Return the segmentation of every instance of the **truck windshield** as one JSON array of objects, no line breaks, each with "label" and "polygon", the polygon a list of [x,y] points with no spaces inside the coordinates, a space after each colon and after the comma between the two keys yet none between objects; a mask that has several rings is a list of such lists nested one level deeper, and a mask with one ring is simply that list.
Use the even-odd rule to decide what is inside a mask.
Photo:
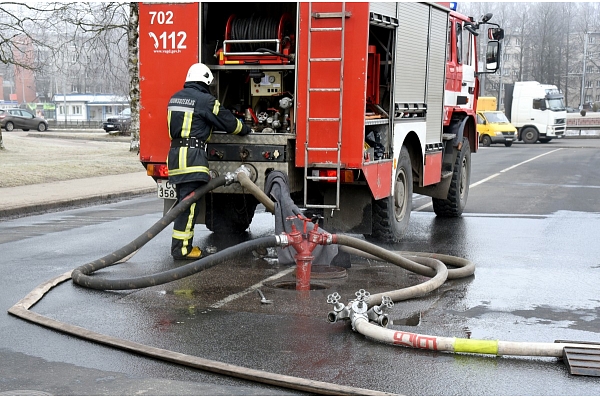
[{"label": "truck windshield", "polygon": [[566,109],[564,105],[563,98],[553,98],[551,99],[547,99],[548,107],[550,110],[555,111],[563,111]]},{"label": "truck windshield", "polygon": [[507,123],[509,122],[506,116],[501,112],[484,112],[485,117],[489,123]]}]

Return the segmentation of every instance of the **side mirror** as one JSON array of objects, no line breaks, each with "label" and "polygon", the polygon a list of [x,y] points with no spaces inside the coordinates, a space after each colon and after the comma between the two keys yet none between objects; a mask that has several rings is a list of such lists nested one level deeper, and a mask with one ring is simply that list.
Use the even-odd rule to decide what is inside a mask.
[{"label": "side mirror", "polygon": [[487,72],[492,72],[492,73],[497,71],[499,67],[499,63],[500,43],[497,41],[490,41],[487,46],[486,55],[486,68]]},{"label": "side mirror", "polygon": [[501,28],[488,28],[488,39],[493,40],[502,40],[504,37],[504,30]]}]

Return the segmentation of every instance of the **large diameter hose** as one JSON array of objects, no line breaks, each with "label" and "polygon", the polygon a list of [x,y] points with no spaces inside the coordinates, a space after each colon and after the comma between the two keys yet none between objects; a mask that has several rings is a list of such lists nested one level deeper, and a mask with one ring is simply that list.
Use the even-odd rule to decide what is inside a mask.
[{"label": "large diameter hose", "polygon": [[256,382],[312,393],[326,395],[341,395],[362,396],[367,395],[382,396],[393,394],[378,391],[295,377],[225,363],[185,354],[154,347],[99,333],[77,326],[58,321],[29,310],[35,304],[52,288],[69,279],[71,272],[67,272],[37,287],[24,298],[8,310],[10,314],[29,321],[79,338],[150,357],[198,369]]},{"label": "large diameter hose", "polygon": [[125,258],[133,253],[142,247],[170,224],[182,212],[190,207],[194,203],[211,190],[224,185],[228,182],[229,177],[221,176],[210,181],[197,190],[193,192],[174,207],[151,227],[141,235],[131,242],[112,253],[106,256],[79,267],[72,271],[72,276],[73,282],[79,285],[94,288],[96,280],[91,280],[86,276],[94,272],[112,265]]},{"label": "large diameter hose", "polygon": [[[371,295],[368,303],[370,307],[380,304],[383,296],[388,296],[394,301],[400,301],[424,295],[438,288],[447,280],[472,275],[476,265],[465,259],[430,253],[399,253],[387,250],[360,239],[340,234],[335,234],[334,243],[344,246],[344,250],[355,249],[359,251],[358,255],[375,258],[392,263],[409,271],[433,278],[425,282],[408,288]],[[452,265],[458,266],[458,268],[448,270],[444,262],[452,261]]]},{"label": "large diameter hose", "polygon": [[90,272],[89,264],[78,268],[74,270],[72,276],[74,281],[79,285],[98,290],[127,290],[144,288],[163,284],[187,277],[214,266],[243,255],[253,250],[261,248],[275,247],[277,244],[277,240],[276,236],[270,236],[247,241],[225,249],[208,257],[192,262],[177,268],[162,272],[145,276],[133,278],[110,279],[96,276],[92,276],[86,275]]},{"label": "large diameter hose", "polygon": [[445,352],[486,354],[502,356],[527,356],[550,357],[562,357],[564,348],[569,347],[600,349],[599,345],[579,343],[566,343],[516,342],[493,340],[487,340],[443,337],[425,335],[387,329],[373,324],[364,319],[356,319],[354,326],[356,331],[375,340],[394,345]]},{"label": "large diameter hose", "polygon": [[238,182],[256,198],[259,202],[263,204],[268,212],[273,213],[275,212],[274,202],[255,184],[252,181],[248,176],[248,175],[240,171],[237,175]]}]

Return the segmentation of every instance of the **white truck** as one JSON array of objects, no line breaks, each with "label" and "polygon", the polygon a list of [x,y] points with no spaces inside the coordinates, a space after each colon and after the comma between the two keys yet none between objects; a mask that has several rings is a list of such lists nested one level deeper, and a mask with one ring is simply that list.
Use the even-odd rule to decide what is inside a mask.
[{"label": "white truck", "polygon": [[525,81],[512,84],[505,84],[505,114],[511,122],[517,129],[517,140],[521,140],[525,143],[532,144],[537,142],[546,143],[565,134],[566,128],[566,111],[563,94],[556,86],[543,84],[535,81]]}]

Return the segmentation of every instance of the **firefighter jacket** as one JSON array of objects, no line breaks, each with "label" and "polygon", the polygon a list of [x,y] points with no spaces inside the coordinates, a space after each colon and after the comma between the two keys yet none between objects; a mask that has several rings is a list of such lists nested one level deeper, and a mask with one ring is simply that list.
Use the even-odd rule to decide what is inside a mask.
[{"label": "firefighter jacket", "polygon": [[218,100],[213,97],[205,85],[194,82],[186,82],[183,89],[173,95],[168,103],[168,126],[171,144],[167,159],[170,184],[176,184],[186,182],[201,181],[206,182],[210,180],[205,144],[210,138],[213,128],[217,130],[240,135],[245,135],[251,130],[239,120],[229,111],[221,106]]}]

